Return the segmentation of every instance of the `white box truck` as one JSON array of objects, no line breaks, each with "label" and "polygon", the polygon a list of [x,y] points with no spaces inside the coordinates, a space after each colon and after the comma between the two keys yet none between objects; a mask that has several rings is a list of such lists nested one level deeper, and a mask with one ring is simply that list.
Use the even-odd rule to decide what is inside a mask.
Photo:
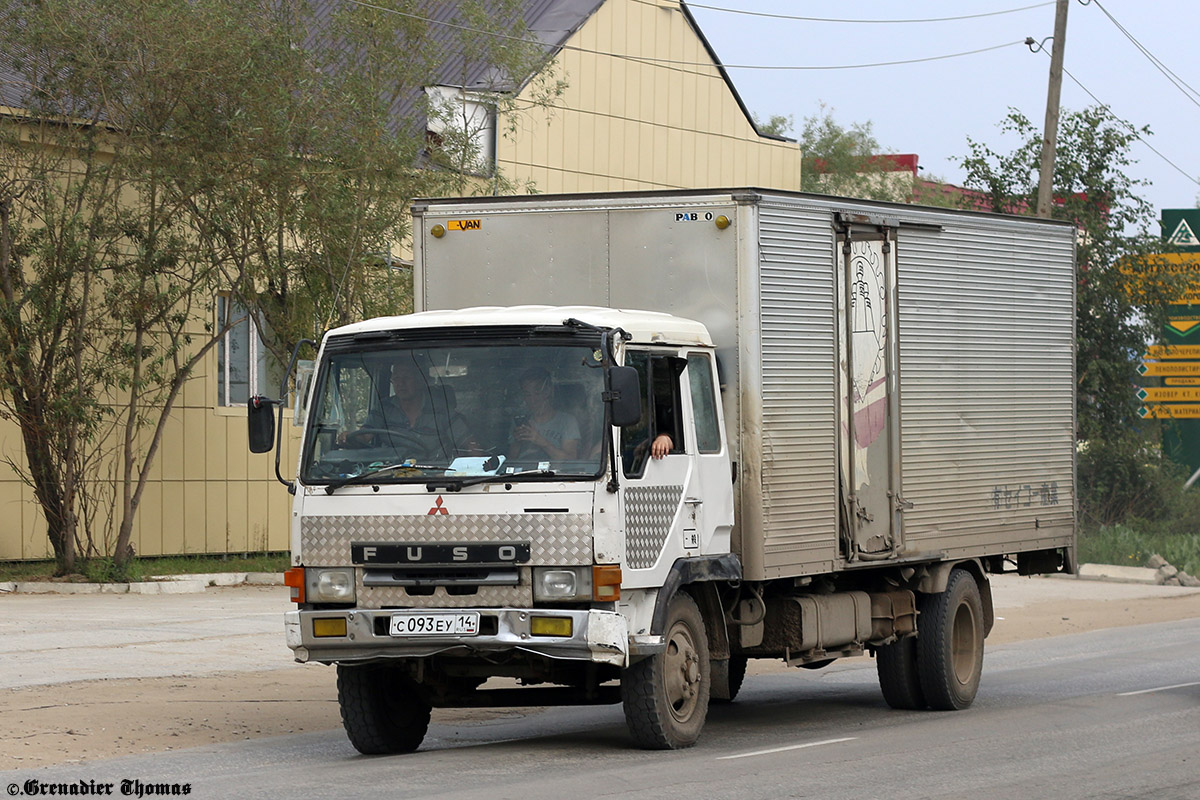
[{"label": "white box truck", "polygon": [[[349,738],[362,753],[409,752],[421,744],[433,707],[622,703],[633,740],[648,748],[683,748],[698,740],[710,701],[733,701],[752,657],[817,669],[840,657],[873,653],[885,702],[895,708],[962,709],[976,697],[992,611],[989,574],[1074,572],[1074,228],[1058,222],[755,189],[426,200],[415,205],[414,314],[370,320],[329,331],[320,344],[295,482],[287,641],[298,660],[337,665],[341,712]],[[268,401],[251,403],[251,434],[259,451],[270,449],[274,425]]]}]

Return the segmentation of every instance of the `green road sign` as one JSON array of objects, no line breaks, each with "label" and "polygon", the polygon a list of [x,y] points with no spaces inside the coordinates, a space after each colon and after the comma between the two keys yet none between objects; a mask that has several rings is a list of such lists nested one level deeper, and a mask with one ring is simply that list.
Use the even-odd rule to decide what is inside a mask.
[{"label": "green road sign", "polygon": [[1165,241],[1172,246],[1188,251],[1200,251],[1200,209],[1175,209],[1161,211],[1162,234]]}]

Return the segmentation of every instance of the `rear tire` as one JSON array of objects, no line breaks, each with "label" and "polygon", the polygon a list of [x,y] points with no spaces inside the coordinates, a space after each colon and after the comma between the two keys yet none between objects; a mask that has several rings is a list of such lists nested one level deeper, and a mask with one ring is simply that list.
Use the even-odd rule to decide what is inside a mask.
[{"label": "rear tire", "polygon": [[917,664],[921,687],[929,706],[937,710],[960,710],[969,707],[975,698],[980,684],[984,651],[984,617],[979,587],[973,575],[964,569],[956,569],[951,572],[946,591],[935,594],[919,595],[918,604],[920,615],[918,619]]},{"label": "rear tire", "polygon": [[[728,660],[726,668],[727,696],[719,697],[712,693],[716,688],[710,689],[710,703],[731,703],[737,696],[744,681],[749,659],[745,655],[732,654]],[[714,683],[718,682],[715,673],[712,677]]]},{"label": "rear tire", "polygon": [[898,640],[891,644],[876,647],[875,652],[878,678],[884,699],[891,708],[901,710],[923,710],[927,704],[919,677],[917,651],[917,638],[910,636]]},{"label": "rear tire", "polygon": [[338,698],[344,727],[351,742],[360,753],[371,755],[414,752],[424,739],[430,721],[431,707],[419,685],[394,667],[383,665],[339,665],[337,669]]},{"label": "rear tire", "polygon": [[666,646],[664,651],[635,663],[623,671],[621,682],[621,694],[628,728],[637,745],[647,749],[678,749],[693,746],[698,739],[706,718],[710,692],[710,659],[704,620],[695,601],[682,591],[670,601],[665,632]]}]

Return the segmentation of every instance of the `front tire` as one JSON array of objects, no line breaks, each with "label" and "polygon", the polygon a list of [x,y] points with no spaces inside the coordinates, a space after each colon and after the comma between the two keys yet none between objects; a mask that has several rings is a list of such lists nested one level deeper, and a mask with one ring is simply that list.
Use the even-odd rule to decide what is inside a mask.
[{"label": "front tire", "polygon": [[351,742],[359,752],[368,755],[405,753],[415,751],[423,740],[430,722],[431,707],[419,685],[394,667],[383,665],[339,665],[337,669],[338,700],[344,727]]},{"label": "front tire", "polygon": [[937,710],[960,710],[969,707],[975,698],[980,684],[984,651],[984,615],[979,587],[973,575],[964,569],[956,569],[951,572],[946,591],[935,594],[920,595],[918,601],[920,615],[918,619],[917,664],[921,687],[929,706]]},{"label": "front tire", "polygon": [[649,749],[678,749],[693,746],[698,739],[706,718],[710,693],[710,659],[704,621],[697,605],[689,595],[681,592],[670,601],[665,632],[666,646],[664,651],[635,663],[622,673],[621,693],[628,728],[637,745]]}]

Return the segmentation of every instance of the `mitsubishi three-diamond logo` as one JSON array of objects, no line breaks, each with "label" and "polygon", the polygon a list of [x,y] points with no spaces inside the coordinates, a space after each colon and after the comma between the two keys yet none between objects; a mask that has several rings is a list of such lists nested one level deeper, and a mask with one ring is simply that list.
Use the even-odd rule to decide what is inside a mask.
[{"label": "mitsubishi three-diamond logo", "polygon": [[434,506],[428,511],[428,515],[450,515],[448,509],[444,507],[442,495],[439,495],[436,500]]}]

